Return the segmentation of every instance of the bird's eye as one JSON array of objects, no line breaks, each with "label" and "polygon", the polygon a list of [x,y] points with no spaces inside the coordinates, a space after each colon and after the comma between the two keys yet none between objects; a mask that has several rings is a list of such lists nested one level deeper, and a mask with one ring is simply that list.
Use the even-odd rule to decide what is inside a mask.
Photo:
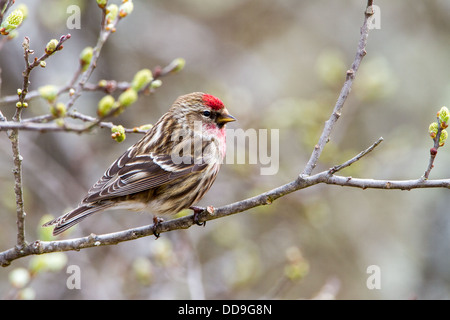
[{"label": "bird's eye", "polygon": [[211,113],[210,111],[206,110],[204,111],[203,112],[203,116],[208,117],[210,117]]}]

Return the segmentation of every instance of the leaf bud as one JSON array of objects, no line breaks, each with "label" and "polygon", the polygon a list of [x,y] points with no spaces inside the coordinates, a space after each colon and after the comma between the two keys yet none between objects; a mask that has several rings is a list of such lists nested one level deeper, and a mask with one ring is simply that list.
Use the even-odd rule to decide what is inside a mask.
[{"label": "leaf bud", "polygon": [[111,4],[107,6],[106,11],[106,20],[107,24],[111,24],[116,18],[118,14],[118,10],[119,10],[117,5],[115,4]]},{"label": "leaf bud", "polygon": [[119,125],[112,127],[111,131],[112,133],[111,135],[112,139],[113,139],[120,143],[126,139],[126,136],[124,127],[122,125]]},{"label": "leaf bud", "polygon": [[450,113],[447,107],[446,108],[445,106],[441,108],[437,115],[438,115],[438,117],[442,127],[445,128],[449,127],[448,126],[448,122],[450,117]]},{"label": "leaf bud", "polygon": [[86,70],[90,64],[93,56],[93,48],[88,46],[89,47],[85,47],[80,54],[80,63],[82,67],[82,71],[86,71]]},{"label": "leaf bud", "polygon": [[442,147],[445,143],[446,139],[448,138],[448,134],[447,130],[443,129],[441,132],[439,142],[439,146]]},{"label": "leaf bud", "polygon": [[150,86],[151,89],[155,89],[161,87],[162,83],[163,82],[159,79],[152,81],[152,82]]},{"label": "leaf bud", "polygon": [[170,72],[172,73],[176,73],[180,71],[184,68],[186,62],[184,58],[176,58],[170,63],[169,68]]},{"label": "leaf bud", "polygon": [[57,39],[51,39],[47,44],[45,48],[45,52],[48,54],[52,54],[56,49],[59,42]]},{"label": "leaf bud", "polygon": [[120,5],[119,10],[119,15],[122,19],[123,18],[132,13],[134,6],[131,0],[124,0],[122,4]]},{"label": "leaf bud", "polygon": [[118,98],[118,99],[120,106],[125,107],[127,107],[132,104],[137,100],[138,96],[137,92],[132,88],[129,88],[121,94]]},{"label": "leaf bud", "polygon": [[429,125],[429,134],[432,139],[435,139],[436,136],[438,131],[438,123],[436,122],[434,122]]},{"label": "leaf bud", "polygon": [[8,35],[8,33],[17,28],[22,22],[24,18],[24,14],[23,13],[20,9],[15,9],[17,10],[12,11],[8,16],[2,23],[0,26],[0,33],[4,35]]},{"label": "leaf bud", "polygon": [[133,79],[130,87],[136,91],[138,91],[142,89],[146,86],[153,80],[153,76],[151,71],[148,69],[142,69],[136,73]]},{"label": "leaf bud", "polygon": [[45,99],[49,102],[53,102],[56,98],[58,94],[58,90],[56,86],[52,85],[46,85],[39,88],[38,91],[41,97]]},{"label": "leaf bud", "polygon": [[54,105],[53,104],[50,108],[51,113],[54,117],[59,118],[61,118],[65,116],[67,111],[67,109],[64,103],[61,102]]},{"label": "leaf bud", "polygon": [[99,117],[103,117],[107,115],[115,105],[115,98],[110,95],[106,95],[100,100],[98,104],[97,113]]},{"label": "leaf bud", "polygon": [[97,4],[101,9],[102,7],[102,9],[106,7],[108,0],[97,0]]}]

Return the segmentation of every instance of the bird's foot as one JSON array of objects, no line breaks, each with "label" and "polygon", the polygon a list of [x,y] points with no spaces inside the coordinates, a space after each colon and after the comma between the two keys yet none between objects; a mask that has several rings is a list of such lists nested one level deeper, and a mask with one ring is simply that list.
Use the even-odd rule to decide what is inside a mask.
[{"label": "bird's foot", "polygon": [[198,217],[200,213],[204,212],[206,209],[201,207],[191,206],[189,209],[193,210],[193,217],[194,223],[200,226],[204,226],[206,225],[206,221],[202,222],[199,222],[199,217]]},{"label": "bird's foot", "polygon": [[153,218],[153,233],[155,237],[155,241],[156,240],[160,237],[160,233],[156,231],[160,225],[160,224],[165,220],[159,217],[155,216]]}]

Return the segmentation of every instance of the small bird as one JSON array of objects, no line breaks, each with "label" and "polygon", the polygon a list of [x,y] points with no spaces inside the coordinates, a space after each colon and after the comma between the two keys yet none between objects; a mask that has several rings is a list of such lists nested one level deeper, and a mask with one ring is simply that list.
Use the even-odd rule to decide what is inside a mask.
[{"label": "small bird", "polygon": [[195,92],[178,97],[171,107],[142,138],[111,164],[104,174],[90,189],[79,205],[71,211],[43,225],[43,227],[54,225],[53,235],[57,235],[78,223],[92,214],[113,208],[153,212],[155,224],[160,220],[160,216],[173,215],[186,208],[194,209],[194,222],[198,224],[197,214],[203,210],[192,206],[199,201],[210,188],[215,180],[226,152],[226,123],[237,120],[228,111],[221,100],[209,94]]}]

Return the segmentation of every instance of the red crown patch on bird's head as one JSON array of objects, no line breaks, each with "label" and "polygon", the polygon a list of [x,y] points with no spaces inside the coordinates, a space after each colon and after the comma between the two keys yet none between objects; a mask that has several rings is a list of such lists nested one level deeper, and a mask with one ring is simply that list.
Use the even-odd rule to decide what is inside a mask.
[{"label": "red crown patch on bird's head", "polygon": [[222,101],[216,97],[208,94],[204,94],[202,98],[204,103],[212,109],[215,110],[219,110],[224,108],[224,105]]}]

